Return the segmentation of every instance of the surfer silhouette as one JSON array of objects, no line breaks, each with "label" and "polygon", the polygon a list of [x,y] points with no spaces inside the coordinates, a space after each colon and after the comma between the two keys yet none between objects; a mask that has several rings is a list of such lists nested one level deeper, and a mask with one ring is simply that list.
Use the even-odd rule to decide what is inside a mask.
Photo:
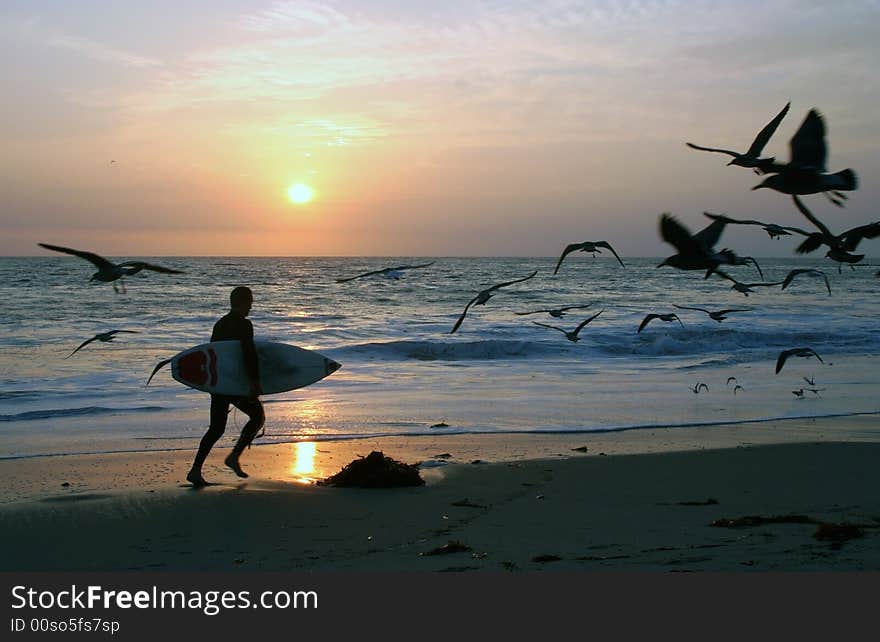
[{"label": "surfer silhouette", "polygon": [[239,458],[264,424],[265,418],[263,406],[259,398],[262,393],[252,324],[247,318],[253,303],[253,292],[243,285],[233,288],[230,297],[231,311],[216,322],[212,330],[211,341],[239,340],[242,345],[244,365],[250,380],[250,395],[243,397],[211,394],[209,429],[202,438],[191,469],[185,478],[197,488],[209,484],[202,475],[202,467],[209,453],[217,441],[225,432],[230,405],[234,406],[248,416],[248,420],[242,429],[240,436],[224,463],[240,477],[248,477],[239,464]]}]

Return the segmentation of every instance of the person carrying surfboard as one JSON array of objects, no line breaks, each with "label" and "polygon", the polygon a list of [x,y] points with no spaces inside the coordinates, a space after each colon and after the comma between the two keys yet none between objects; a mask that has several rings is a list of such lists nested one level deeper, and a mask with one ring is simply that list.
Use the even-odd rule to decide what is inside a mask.
[{"label": "person carrying surfboard", "polygon": [[210,426],[202,439],[190,470],[185,478],[197,488],[208,484],[202,474],[202,467],[209,453],[217,441],[225,432],[230,405],[234,406],[248,416],[248,420],[242,429],[240,436],[224,463],[240,477],[248,477],[239,464],[239,457],[264,425],[265,419],[264,409],[259,397],[262,393],[252,324],[247,318],[253,303],[253,293],[248,287],[238,286],[233,289],[230,296],[231,311],[216,322],[212,330],[211,341],[239,340],[242,345],[244,366],[250,381],[250,394],[246,396],[232,396],[211,394],[210,415]]}]

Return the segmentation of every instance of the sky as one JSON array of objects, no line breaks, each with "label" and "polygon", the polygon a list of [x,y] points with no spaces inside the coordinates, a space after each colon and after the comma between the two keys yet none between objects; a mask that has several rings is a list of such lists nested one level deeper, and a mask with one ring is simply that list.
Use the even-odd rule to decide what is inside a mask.
[{"label": "sky", "polygon": [[[155,0],[148,2],[5,0],[0,6],[0,136],[4,151],[0,156],[0,255],[46,255],[36,242],[65,245],[110,256],[212,255],[355,256],[555,256],[570,242],[608,239],[622,256],[664,256],[674,253],[658,236],[659,215],[670,211],[694,232],[708,223],[704,211],[809,228],[786,195],[750,188],[762,180],[746,168],[725,166],[729,157],[688,149],[684,141],[744,151],[757,133],[790,100],[791,108],[764,153],[788,161],[788,141],[811,108],[819,109],[826,121],[829,172],[852,167],[860,178],[844,209],[815,194],[804,199],[834,232],[879,219],[880,162],[880,2],[770,0],[729,2],[661,1],[342,0],[338,1]],[[754,256],[791,256],[795,242],[769,239],[760,228],[740,226],[726,230],[720,244]],[[287,193],[293,184],[306,184],[314,194],[308,203],[293,203]],[[880,239],[863,243],[858,250],[880,257]]]}]

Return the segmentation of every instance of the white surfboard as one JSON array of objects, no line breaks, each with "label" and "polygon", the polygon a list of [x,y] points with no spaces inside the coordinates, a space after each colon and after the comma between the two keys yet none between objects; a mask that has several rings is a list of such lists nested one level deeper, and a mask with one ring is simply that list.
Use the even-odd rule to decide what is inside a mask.
[{"label": "white surfboard", "polygon": [[[150,378],[162,367],[170,363],[173,378],[189,387],[214,394],[234,396],[246,396],[250,394],[250,381],[244,366],[241,342],[236,340],[205,343],[181,352],[156,366]],[[274,394],[308,386],[328,376],[340,368],[340,364],[316,352],[288,344],[257,340],[255,344],[263,394]]]}]

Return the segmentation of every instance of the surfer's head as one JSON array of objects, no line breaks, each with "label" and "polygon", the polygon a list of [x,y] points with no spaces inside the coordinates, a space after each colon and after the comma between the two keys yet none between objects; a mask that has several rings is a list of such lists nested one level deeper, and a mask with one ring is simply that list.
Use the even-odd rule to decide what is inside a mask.
[{"label": "surfer's head", "polygon": [[240,312],[243,316],[247,316],[252,306],[253,300],[253,294],[249,287],[239,286],[233,289],[230,295],[230,301],[232,310]]}]

